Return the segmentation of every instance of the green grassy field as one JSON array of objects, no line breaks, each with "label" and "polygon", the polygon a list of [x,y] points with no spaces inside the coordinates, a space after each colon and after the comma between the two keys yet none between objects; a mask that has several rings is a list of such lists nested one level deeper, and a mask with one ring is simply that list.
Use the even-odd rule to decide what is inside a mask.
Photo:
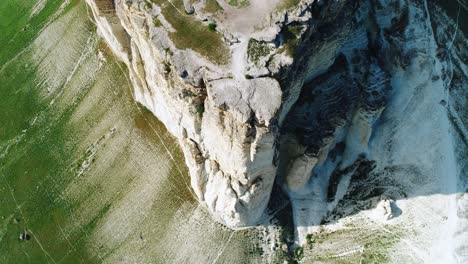
[{"label": "green grassy field", "polygon": [[0,27],[2,34],[0,38],[0,45],[1,49],[0,54],[0,65],[2,65],[17,54],[30,43],[39,32],[50,20],[63,2],[63,0],[53,0],[47,1],[47,3],[40,13],[39,12],[36,16],[30,17],[35,1],[23,0],[5,0],[0,2]]},{"label": "green grassy field", "polygon": [[[176,179],[187,178],[185,168],[182,168],[182,176],[174,167],[176,161],[179,165],[182,158],[175,141],[151,115],[142,111],[133,103],[129,92],[123,84],[123,76],[116,80],[111,78],[122,74],[116,62],[96,77],[102,81],[90,82],[70,104],[47,108],[47,104],[38,104],[35,108],[39,109],[38,119],[33,125],[25,119],[25,132],[7,149],[2,149],[6,155],[2,160],[0,206],[2,229],[0,235],[0,263],[43,263],[63,261],[65,263],[86,263],[99,262],[99,255],[89,251],[92,234],[99,226],[99,222],[110,212],[115,203],[124,198],[127,184],[131,184],[140,180],[141,174],[150,175],[150,167],[141,163],[154,159],[158,164],[167,168],[163,173],[173,177],[174,181],[166,187],[170,190],[173,185],[183,198],[174,201],[174,210],[181,203],[192,200],[185,183]],[[143,154],[137,148],[151,143],[162,144],[149,135],[156,128],[166,142],[172,142],[171,149],[175,149],[174,155],[178,160],[172,161],[163,153],[154,149],[148,149]],[[32,235],[31,241],[19,241],[19,234],[25,230]],[[85,159],[90,161],[90,166],[80,175]],[[119,87],[110,93],[100,91],[104,86],[109,89]],[[170,215],[170,206],[164,206],[164,214]],[[159,176],[158,168],[153,168],[155,176]],[[96,152],[90,160],[90,149]],[[144,160],[134,160],[144,156]]]},{"label": "green grassy field", "polygon": [[[167,177],[173,176],[168,189],[177,188],[182,199],[174,201],[174,211],[181,202],[190,202],[192,198],[187,187],[187,174],[176,142],[156,119],[136,105],[132,98],[124,68],[107,53],[108,62],[98,61],[97,51],[106,52],[105,46],[99,40],[92,25],[87,19],[84,3],[71,3],[72,12],[62,12],[55,23],[42,30],[54,15],[62,1],[48,1],[46,6],[36,18],[28,19],[32,4],[27,1],[7,1],[1,3],[2,33],[2,61],[0,95],[0,162],[0,263],[88,263],[97,262],[104,257],[92,252],[90,244],[93,232],[99,227],[99,221],[106,216],[125,193],[126,185],[141,180],[141,174],[151,174],[150,167],[143,163],[152,159],[159,160],[159,165],[164,166]],[[169,158],[163,151],[148,147],[156,138],[150,133],[158,133],[162,140],[169,143],[174,159]],[[25,231],[30,235],[30,241],[19,240],[19,234]],[[20,30],[25,24],[29,25],[27,31]],[[165,213],[170,214],[168,205]]]}]

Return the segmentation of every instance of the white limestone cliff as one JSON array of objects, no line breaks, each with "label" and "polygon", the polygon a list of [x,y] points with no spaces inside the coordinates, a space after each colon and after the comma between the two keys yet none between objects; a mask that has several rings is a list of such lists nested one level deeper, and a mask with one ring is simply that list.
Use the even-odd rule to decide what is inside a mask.
[{"label": "white limestone cliff", "polygon": [[[252,225],[256,223],[265,210],[274,181],[276,168],[273,163],[276,133],[275,124],[282,100],[282,93],[278,81],[269,77],[246,79],[242,73],[233,79],[228,66],[216,65],[195,52],[176,48],[168,34],[172,30],[170,24],[165,21],[160,7],[148,1],[113,1],[87,0],[100,33],[116,55],[128,66],[135,93],[136,100],[149,109],[179,141],[185,155],[186,162],[190,171],[192,187],[198,199],[205,204],[214,217],[232,228]],[[156,19],[164,25],[159,27],[154,26]]]},{"label": "white limestone cliff", "polygon": [[[438,37],[449,43],[444,32],[436,34],[432,32],[424,1],[330,1],[300,0],[293,6],[283,6],[285,1],[251,0],[249,6],[241,8],[230,6],[227,1],[87,0],[100,33],[115,54],[128,66],[136,100],[150,110],[180,142],[190,172],[192,189],[198,199],[218,221],[234,229],[254,225],[262,221],[275,183],[287,194],[291,206],[298,244],[304,244],[306,235],[313,233],[324,219],[339,215],[349,209],[337,204],[356,189],[356,182],[363,181],[364,170],[368,174],[372,163],[381,164],[381,170],[374,175],[383,174],[396,155],[406,157],[406,153],[394,152],[398,149],[391,131],[380,139],[379,133],[387,120],[394,118],[396,127],[412,116],[401,113],[396,117],[390,115],[393,106],[412,97],[406,93],[420,83],[415,94],[422,94],[432,82],[439,92],[449,89],[460,91],[463,84],[448,81],[447,50],[437,48],[434,42]],[[199,25],[201,29],[215,28],[219,43],[213,43],[209,52],[218,54],[216,58],[194,46],[181,47],[177,34],[191,25]],[[361,199],[388,199],[385,213],[401,197],[383,188],[362,184],[370,194]],[[448,106],[450,115],[464,138],[465,130],[458,112]],[[467,80],[464,63],[457,62],[455,70],[461,80]],[[463,95],[440,100],[446,105],[451,101],[461,109]],[[454,61],[461,61],[459,48],[449,51]],[[426,145],[419,150],[430,156],[432,148]],[[417,76],[412,72],[417,68],[427,69]],[[382,140],[382,150],[375,147],[376,139]],[[386,183],[393,190],[399,179]],[[443,109],[439,109],[443,122],[448,120]],[[407,88],[400,91],[402,79],[407,83]],[[427,118],[421,124],[434,124]],[[413,159],[412,165],[423,167]],[[424,104],[420,104],[418,110],[423,111]],[[402,146],[414,144],[406,141]]]}]

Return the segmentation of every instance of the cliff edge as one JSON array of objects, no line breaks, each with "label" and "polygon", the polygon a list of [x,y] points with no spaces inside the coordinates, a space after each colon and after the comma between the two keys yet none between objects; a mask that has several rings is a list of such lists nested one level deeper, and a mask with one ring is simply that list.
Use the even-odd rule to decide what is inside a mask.
[{"label": "cliff edge", "polygon": [[150,110],[180,142],[191,177],[191,184],[196,196],[219,221],[234,229],[258,224],[264,215],[275,181],[287,193],[292,203],[295,226],[302,244],[311,227],[320,223],[345,195],[350,179],[370,159],[389,162],[390,151],[379,156],[370,145],[371,139],[380,137],[375,130],[389,104],[408,98],[407,92],[422,86],[431,89],[433,99],[445,106],[452,99],[444,97],[444,90],[451,85],[448,77],[447,50],[437,46],[437,38],[446,38],[431,25],[427,1],[385,1],[241,0],[87,0],[99,31],[115,54],[128,66],[137,101]]}]

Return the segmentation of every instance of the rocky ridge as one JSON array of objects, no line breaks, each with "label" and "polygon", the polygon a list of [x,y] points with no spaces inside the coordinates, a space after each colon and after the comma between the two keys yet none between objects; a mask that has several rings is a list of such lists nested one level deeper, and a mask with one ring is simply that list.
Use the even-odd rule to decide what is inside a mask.
[{"label": "rocky ridge", "polygon": [[[459,83],[451,84],[447,75],[446,50],[437,48],[435,39],[448,37],[433,32],[426,1],[312,1],[251,1],[245,6],[231,6],[227,1],[87,0],[99,31],[115,54],[128,66],[137,100],[157,116],[180,142],[191,176],[191,184],[197,198],[205,204],[214,217],[231,228],[237,228],[254,225],[263,219],[275,180],[287,194],[292,202],[295,223],[301,244],[312,226],[319,224],[345,194],[351,177],[370,156],[369,143],[385,109],[401,88],[397,82],[403,73],[430,67],[430,73],[421,75],[424,81],[403,77],[412,82],[432,82],[441,91]],[[465,65],[456,68],[461,79],[466,78]],[[458,99],[444,98],[445,103]]]}]

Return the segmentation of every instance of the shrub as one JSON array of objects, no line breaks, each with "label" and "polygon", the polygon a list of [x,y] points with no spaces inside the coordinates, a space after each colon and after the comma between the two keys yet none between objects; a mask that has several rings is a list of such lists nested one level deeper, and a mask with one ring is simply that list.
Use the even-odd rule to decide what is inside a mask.
[{"label": "shrub", "polygon": [[304,256],[304,252],[303,247],[297,247],[294,251],[294,259],[297,261],[301,261]]},{"label": "shrub", "polygon": [[205,112],[204,104],[201,104],[196,106],[196,110],[200,117],[203,116],[204,110]]},{"label": "shrub", "polygon": [[209,23],[208,26],[209,30],[213,31],[217,31],[216,30],[217,25],[213,23]]},{"label": "shrub", "polygon": [[306,237],[306,242],[308,246],[309,244],[309,248],[312,248],[312,245],[314,241],[313,238],[312,234],[307,234]]}]

